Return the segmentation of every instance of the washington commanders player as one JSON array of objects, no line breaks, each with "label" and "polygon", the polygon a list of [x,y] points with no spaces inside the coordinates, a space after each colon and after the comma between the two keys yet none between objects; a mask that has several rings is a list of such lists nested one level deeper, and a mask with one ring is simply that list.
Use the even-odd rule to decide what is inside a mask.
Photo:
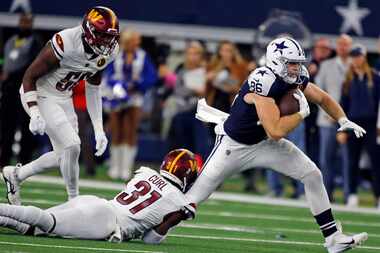
[{"label": "washington commanders player", "polygon": [[96,156],[102,155],[106,148],[108,142],[103,129],[102,108],[100,90],[101,72],[114,58],[118,51],[119,24],[116,15],[111,9],[97,5],[86,12],[81,25],[56,33],[43,49],[24,74],[23,83],[20,89],[21,99],[24,108],[30,117],[29,129],[34,135],[47,133],[53,147],[53,151],[44,154],[36,160],[25,165],[7,166],[3,168],[3,175],[7,188],[7,197],[10,204],[21,205],[19,186],[21,182],[30,176],[44,171],[49,168],[58,166],[65,181],[69,200],[79,194],[78,182],[79,176],[79,169],[78,160],[80,152],[80,140],[78,134],[78,124],[71,97],[73,87],[81,80],[86,80],[86,94],[87,106],[94,130],[96,142]]},{"label": "washington commanders player", "polygon": [[198,172],[198,166],[193,153],[185,149],[176,149],[167,154],[160,168],[159,173],[147,167],[141,167],[127,184],[124,190],[117,195],[110,201],[89,195],[81,195],[65,203],[46,210],[31,206],[20,206],[5,204],[0,204],[0,226],[10,228],[26,235],[56,235],[64,237],[83,239],[106,239],[117,242],[140,238],[146,243],[157,244],[164,240],[169,229],[177,225],[180,221],[195,218],[195,208],[187,203],[184,193],[186,193],[196,179]]}]

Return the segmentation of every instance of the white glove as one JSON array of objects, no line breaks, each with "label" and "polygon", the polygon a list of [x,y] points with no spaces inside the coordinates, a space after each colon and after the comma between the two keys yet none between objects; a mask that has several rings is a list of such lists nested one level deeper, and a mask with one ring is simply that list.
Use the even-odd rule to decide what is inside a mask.
[{"label": "white glove", "polygon": [[95,156],[101,156],[105,151],[107,147],[108,141],[106,136],[104,132],[105,131],[96,131],[95,133],[96,147],[96,151]]},{"label": "white glove", "polygon": [[345,117],[343,117],[339,119],[338,122],[340,126],[341,127],[337,130],[340,131],[345,131],[350,130],[354,131],[356,137],[358,138],[363,137],[366,133],[365,129],[364,129],[355,123],[349,120]]},{"label": "white glove", "polygon": [[294,93],[293,95],[298,101],[300,109],[298,113],[301,115],[302,119],[306,118],[310,113],[310,110],[309,105],[306,98],[303,93],[303,92],[298,89],[297,88],[297,93]]},{"label": "white glove", "polygon": [[38,106],[33,106],[29,108],[30,112],[30,119],[29,128],[32,134],[34,135],[38,134],[43,135],[45,131],[46,125],[46,123],[39,111]]}]

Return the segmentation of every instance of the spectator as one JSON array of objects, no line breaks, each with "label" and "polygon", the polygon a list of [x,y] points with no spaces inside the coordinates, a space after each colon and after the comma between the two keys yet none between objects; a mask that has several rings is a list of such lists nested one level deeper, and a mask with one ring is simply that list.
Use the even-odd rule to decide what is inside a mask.
[{"label": "spectator", "polygon": [[9,164],[13,155],[12,149],[15,133],[18,128],[21,132],[20,151],[18,155],[18,159],[21,163],[25,163],[30,160],[35,147],[35,140],[29,129],[29,118],[22,107],[20,100],[19,91],[20,86],[25,71],[31,63],[40,50],[41,46],[37,37],[33,33],[33,17],[31,13],[20,14],[19,22],[18,33],[7,40],[4,49],[4,60],[1,90],[0,121],[1,139],[0,168]]},{"label": "spectator", "polygon": [[208,104],[216,108],[225,112],[229,112],[231,103],[232,103],[234,97],[248,74],[248,65],[246,61],[244,61],[237,47],[232,42],[226,41],[222,41],[219,45],[216,53],[212,58],[208,67],[207,78],[208,84],[206,97]]},{"label": "spectator", "polygon": [[[320,110],[317,119],[317,125],[319,126],[320,142],[320,156],[319,161],[324,180],[325,186],[330,199],[333,200],[333,193],[335,184],[334,180],[339,167],[343,167],[343,171],[347,170],[348,162],[346,145],[342,144],[341,147],[340,154],[341,166],[337,166],[334,161],[340,160],[335,158],[339,147],[336,138],[336,123],[322,110]],[[349,59],[349,54],[352,44],[352,40],[350,36],[344,34],[339,37],[336,42],[336,57],[324,61],[320,66],[319,72],[315,78],[317,84],[337,101],[339,101],[341,97],[342,86],[350,64]]]},{"label": "spectator", "polygon": [[144,101],[143,96],[147,90],[151,88],[158,80],[156,68],[153,64],[151,59],[144,50],[140,48],[141,41],[141,37],[138,32],[131,30],[124,30],[121,35],[121,49],[119,54],[113,63],[108,66],[105,72],[105,81],[110,92],[106,92],[106,106],[111,110],[109,123],[111,132],[111,165],[108,173],[111,178],[121,178],[125,180],[129,179],[131,175],[137,151],[137,132],[139,125]]},{"label": "spectator", "polygon": [[[199,42],[193,41],[188,44],[185,51],[185,58],[184,63],[179,65],[176,70],[176,84],[172,95],[166,100],[164,110],[164,117],[166,129],[169,129],[169,148],[187,147],[192,150],[197,154],[201,155],[204,160],[206,158],[211,147],[211,140],[208,130],[205,125],[194,117],[198,99],[204,97],[206,84],[206,71],[204,59],[204,48]],[[165,127],[164,130],[164,136],[165,134]]]},{"label": "spectator", "polygon": [[377,117],[380,95],[380,77],[376,72],[372,70],[367,61],[366,56],[366,49],[361,45],[357,45],[352,48],[350,55],[352,56],[352,63],[343,86],[343,90],[341,102],[343,107],[349,118],[353,120],[366,129],[367,133],[363,138],[355,138],[354,133],[350,132],[340,134],[338,140],[342,143],[347,143],[349,158],[349,169],[345,181],[347,181],[349,193],[347,203],[348,206],[358,206],[357,188],[359,179],[359,162],[362,151],[365,147],[369,155],[371,163],[373,179],[373,188],[376,202],[380,204],[380,166],[379,168],[380,150],[376,142],[377,131],[376,126]]},{"label": "spectator", "polygon": [[91,176],[95,176],[96,172],[95,167],[96,166],[94,156],[92,140],[94,135],[92,126],[90,118],[87,112],[86,100],[85,91],[85,80],[81,80],[78,85],[74,87],[73,92],[73,100],[74,106],[78,119],[78,123],[79,135],[81,142],[81,158],[83,162],[85,167],[85,171],[86,175]]},{"label": "spectator", "polygon": [[[319,133],[317,125],[318,106],[316,104],[310,103],[310,115],[304,120],[306,134],[305,132],[306,141],[305,139],[306,148],[305,153],[317,164],[319,164]],[[309,64],[308,69],[310,76],[310,81],[314,82],[315,77],[318,73],[320,65],[323,61],[327,59],[331,56],[332,50],[330,41],[326,37],[321,37],[315,41],[314,46],[312,52],[312,57],[310,65]]]}]

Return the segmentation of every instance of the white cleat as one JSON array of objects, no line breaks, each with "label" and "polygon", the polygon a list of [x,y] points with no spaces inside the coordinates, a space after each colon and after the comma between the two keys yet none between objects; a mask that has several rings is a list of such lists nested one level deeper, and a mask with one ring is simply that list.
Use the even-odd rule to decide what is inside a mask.
[{"label": "white cleat", "polygon": [[342,230],[340,224],[337,224],[338,231],[326,239],[326,243],[324,245],[329,253],[338,253],[347,251],[356,247],[360,245],[365,241],[368,239],[368,235],[366,232],[352,235],[353,236],[346,235],[342,233]]},{"label": "white cleat", "polygon": [[21,205],[20,190],[20,181],[17,177],[17,171],[21,166],[21,164],[17,164],[16,166],[7,166],[3,168],[3,173],[2,171],[4,181],[6,185],[7,191],[7,195],[8,203],[12,205]]}]

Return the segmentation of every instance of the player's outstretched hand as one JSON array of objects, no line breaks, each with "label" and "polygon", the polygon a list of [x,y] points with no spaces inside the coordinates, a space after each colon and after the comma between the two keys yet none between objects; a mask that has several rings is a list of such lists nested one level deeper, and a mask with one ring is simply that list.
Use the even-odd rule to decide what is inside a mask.
[{"label": "player's outstretched hand", "polygon": [[310,110],[309,105],[306,98],[303,93],[303,92],[298,89],[297,88],[297,92],[292,95],[298,100],[299,106],[299,113],[303,119],[307,117],[310,113]]},{"label": "player's outstretched hand", "polygon": [[339,131],[354,131],[355,136],[358,138],[359,138],[363,137],[366,132],[362,127],[351,121],[347,118],[345,117],[343,117],[338,120],[340,127],[338,130]]},{"label": "player's outstretched hand", "polygon": [[29,128],[32,134],[35,135],[39,134],[42,135],[44,134],[46,126],[46,123],[41,114],[37,106],[32,106],[30,109],[30,119]]},{"label": "player's outstretched hand", "polygon": [[108,141],[106,136],[104,132],[103,131],[101,132],[96,132],[95,135],[96,145],[96,149],[95,156],[101,156],[105,151],[107,147]]}]

